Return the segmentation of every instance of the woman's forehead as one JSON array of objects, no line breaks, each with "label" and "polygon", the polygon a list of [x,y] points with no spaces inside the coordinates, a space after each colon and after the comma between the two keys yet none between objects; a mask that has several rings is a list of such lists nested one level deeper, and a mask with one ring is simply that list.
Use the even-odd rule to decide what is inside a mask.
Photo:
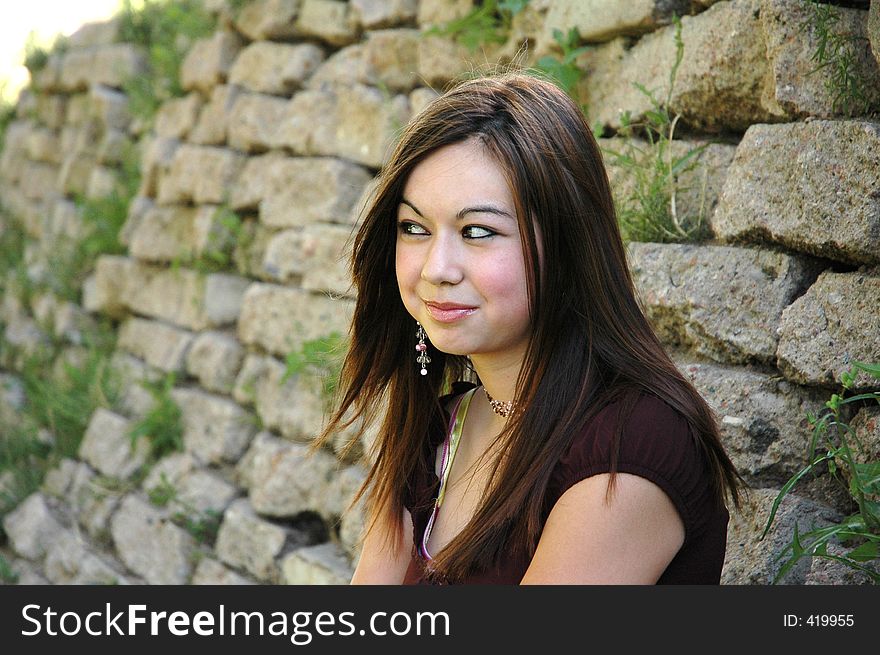
[{"label": "woman's forehead", "polygon": [[403,188],[403,198],[411,205],[428,204],[466,204],[491,201],[502,204],[513,213],[515,205],[513,194],[504,170],[483,144],[474,139],[445,146],[431,152],[412,169]]}]

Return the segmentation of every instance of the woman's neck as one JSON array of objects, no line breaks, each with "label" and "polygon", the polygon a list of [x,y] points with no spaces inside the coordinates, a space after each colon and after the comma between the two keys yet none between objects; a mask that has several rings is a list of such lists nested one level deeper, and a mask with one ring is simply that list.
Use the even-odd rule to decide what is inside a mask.
[{"label": "woman's neck", "polygon": [[515,395],[517,381],[524,356],[520,353],[505,354],[499,355],[472,355],[470,358],[474,368],[484,388],[492,398],[504,402],[513,400]]}]

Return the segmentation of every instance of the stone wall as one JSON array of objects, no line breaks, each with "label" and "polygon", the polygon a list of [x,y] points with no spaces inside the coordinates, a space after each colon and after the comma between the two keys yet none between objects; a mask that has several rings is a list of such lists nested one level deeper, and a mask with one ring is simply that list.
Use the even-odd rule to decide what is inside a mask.
[{"label": "stone wall", "polygon": [[[472,0],[253,0],[235,15],[222,0],[205,1],[218,16],[218,32],[192,45],[180,73],[186,96],[164,103],[150,130],[131,119],[121,81],[144,71],[145,53],[117,41],[113,23],[85,26],[72,40],[72,47],[36,77],[7,133],[0,163],[0,201],[29,234],[28,270],[36,275],[56,241],[78,234],[74,193],[99,196],[112,188],[122,143],[138,147],[143,178],[122,233],[126,254],[102,256],[82,290],[82,307],[45,295],[22,303],[8,282],[2,306],[3,339],[23,352],[50,338],[77,345],[77,326],[101,316],[112,318],[119,334],[113,364],[125,388],[119,408],[95,410],[75,459],[66,459],[2,522],[9,541],[2,550],[23,583],[135,583],[162,584],[345,583],[353,573],[362,511],[343,512],[366,473],[359,459],[327,448],[308,458],[308,445],[321,427],[324,404],[319,382],[305,374],[285,376],[285,357],[311,340],[346,330],[354,302],[346,271],[345,249],[397,130],[446,84],[480,63],[507,63],[527,41],[526,64],[556,52],[552,29],[578,27],[583,41],[594,46],[576,60],[584,74],[575,91],[594,120],[613,133],[627,109],[636,120],[652,107],[630,83],[638,81],[665,98],[675,54],[673,12],[681,13],[684,54],[668,109],[682,116],[681,148],[712,142],[700,155],[701,197],[681,200],[707,207],[713,240],[699,244],[630,243],[629,257],[645,310],[680,366],[717,412],[726,448],[753,490],[742,514],[732,516],[723,583],[768,583],[780,566],[774,561],[796,524],[803,530],[852,512],[845,490],[827,474],[804,482],[782,503],[774,531],[759,541],[772,501],[785,481],[807,463],[808,411],[819,411],[849,360],[880,361],[880,122],[840,114],[821,74],[809,75],[817,34],[799,31],[806,12],[800,0],[659,1],[534,0],[514,19],[509,42],[475,55],[451,39],[424,32],[473,9]],[[162,458],[143,476],[148,454],[127,437],[133,423],[151,408],[151,397],[138,383],[176,373],[173,398],[182,410],[183,451]],[[784,579],[798,585],[865,581],[841,565],[804,561]],[[842,10],[840,23],[878,48],[877,1]],[[172,517],[184,509],[223,516],[214,543],[200,543]],[[4,361],[2,412],[14,414],[23,401],[14,361]],[[880,449],[877,414],[862,410],[853,423],[876,454]],[[218,248],[235,262],[226,270],[205,273],[192,263]],[[874,91],[880,89],[878,64],[867,47],[855,65]],[[172,484],[176,499],[164,507],[149,501],[149,491]],[[231,210],[242,220],[234,233],[221,218]],[[630,185],[625,172],[611,169],[614,185]]]}]

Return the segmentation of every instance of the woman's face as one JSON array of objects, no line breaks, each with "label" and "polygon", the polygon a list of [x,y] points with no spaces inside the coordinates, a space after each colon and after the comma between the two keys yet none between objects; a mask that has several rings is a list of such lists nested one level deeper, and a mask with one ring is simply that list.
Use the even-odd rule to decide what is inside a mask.
[{"label": "woman's face", "polygon": [[437,149],[415,167],[407,180],[398,212],[398,232],[396,248],[396,274],[402,300],[409,313],[422,324],[433,345],[443,352],[459,355],[523,358],[531,329],[526,272],[513,196],[500,167],[480,142],[473,139]]}]

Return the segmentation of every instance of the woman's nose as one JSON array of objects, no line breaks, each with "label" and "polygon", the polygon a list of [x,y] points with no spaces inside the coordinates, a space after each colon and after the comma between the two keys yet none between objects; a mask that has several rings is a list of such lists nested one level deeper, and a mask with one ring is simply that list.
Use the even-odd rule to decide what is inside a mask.
[{"label": "woman's nose", "polygon": [[455,284],[461,281],[463,273],[460,254],[452,238],[444,236],[435,236],[431,241],[430,245],[426,252],[426,257],[423,263],[421,275],[422,279],[434,285],[449,284]]}]

